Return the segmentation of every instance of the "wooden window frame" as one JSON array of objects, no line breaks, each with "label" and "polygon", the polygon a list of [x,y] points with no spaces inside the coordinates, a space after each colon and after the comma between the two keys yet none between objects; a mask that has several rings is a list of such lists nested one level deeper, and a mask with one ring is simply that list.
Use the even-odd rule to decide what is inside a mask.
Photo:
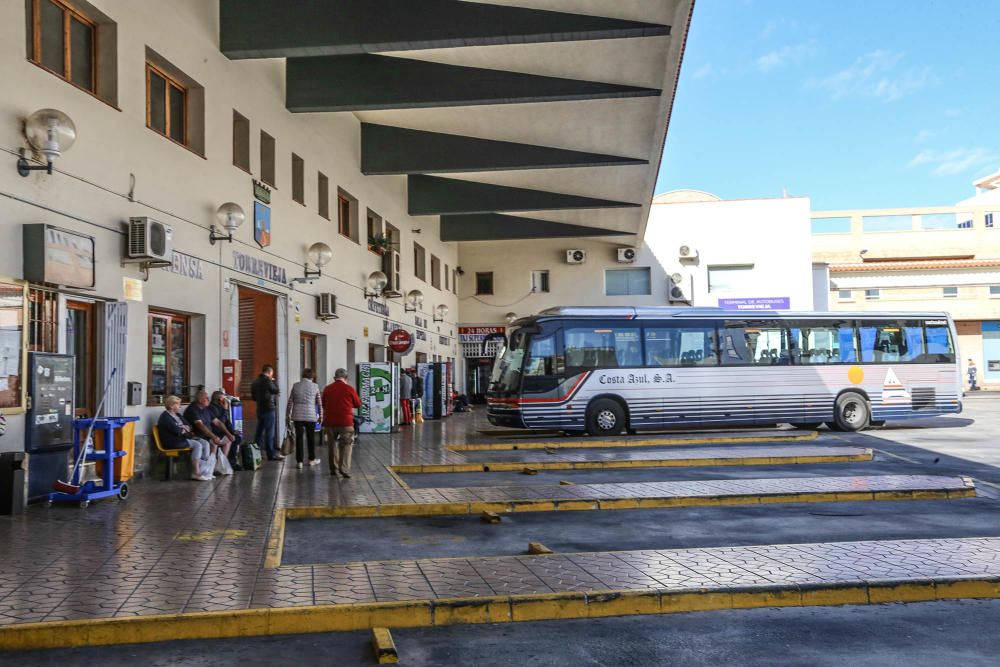
[{"label": "wooden window frame", "polygon": [[[276,187],[277,176],[277,146],[275,137],[262,129],[259,136],[260,170],[260,181],[275,190],[279,189]],[[272,149],[268,161],[265,161],[264,146],[269,143]],[[267,173],[264,166],[269,163],[270,167],[270,174]]]},{"label": "wooden window frame", "polygon": [[[491,271],[487,272],[477,272],[475,280],[476,281],[475,288],[476,290],[475,295],[494,295],[495,291],[494,272]],[[480,276],[489,276],[490,286],[490,291],[480,291]]]},{"label": "wooden window frame", "polygon": [[[85,312],[88,319],[87,344],[87,367],[84,372],[87,384],[83,391],[87,406],[75,405],[76,417],[93,415],[92,410],[96,410],[97,357],[96,335],[97,331],[97,309],[95,303],[72,300],[66,300],[67,315],[72,311],[80,311]],[[74,354],[73,350],[67,350],[68,354]]]},{"label": "wooden window frame", "polygon": [[[167,334],[166,344],[168,391],[169,389],[170,363],[172,348],[172,338],[170,334],[171,325],[174,320],[184,321],[185,328],[184,344],[187,350],[184,362],[184,372],[185,386],[190,387],[191,379],[191,360],[190,356],[191,344],[191,323],[192,319],[189,315],[163,310],[151,310],[147,314],[147,364],[149,369],[147,375],[147,406],[154,407],[162,407],[163,403],[155,402],[152,390],[152,322],[153,318],[167,319],[166,336]],[[184,404],[187,396],[179,396]],[[163,395],[164,400],[170,393]]]},{"label": "wooden window frame", "polygon": [[[251,155],[251,135],[252,135],[250,122],[248,118],[235,109],[233,109],[233,165],[239,169],[247,173],[252,175],[251,164],[252,160]],[[238,159],[237,148],[240,143],[240,137],[238,137],[238,121],[243,121],[246,125],[246,165],[239,164]]]},{"label": "wooden window frame", "polygon": [[[147,60],[145,71],[146,99],[146,126],[157,134],[191,151],[189,132],[190,134],[189,113],[189,88],[159,67]],[[151,72],[164,79],[165,83],[164,92],[164,99],[165,127],[162,133],[151,125]],[[183,110],[184,138],[183,142],[179,142],[171,136],[170,90],[172,86],[182,92]]]},{"label": "wooden window frame", "polygon": [[414,243],[414,276],[421,281],[427,282],[427,255],[426,248],[415,242]]},{"label": "wooden window frame", "polygon": [[293,152],[291,155],[291,166],[292,186],[291,191],[292,201],[306,207],[305,181],[305,162],[303,158]]},{"label": "wooden window frame", "polygon": [[[41,0],[32,0],[32,56],[31,61],[43,69],[57,76],[75,87],[97,97],[98,83],[97,54],[99,49],[97,23],[62,0],[46,0],[63,10],[63,72],[56,72],[42,63],[41,32]],[[88,27],[92,34],[91,42],[92,46],[91,57],[91,88],[86,88],[72,81],[72,55],[71,22],[73,18]]]},{"label": "wooden window frame", "polygon": [[[351,233],[351,209],[352,203],[349,198],[338,192],[337,198],[338,224],[338,233],[343,236],[353,241]],[[346,204],[347,214],[344,215],[345,204]],[[346,234],[345,231],[345,224],[346,226]]]},{"label": "wooden window frame", "polygon": [[441,290],[441,259],[431,253],[430,260],[430,281],[433,288]]},{"label": "wooden window frame", "polygon": [[323,172],[317,172],[317,188],[318,212],[321,217],[327,220],[331,220],[330,207],[330,198],[329,179]]},{"label": "wooden window frame", "polygon": [[[299,350],[300,362],[300,374],[304,369],[309,368],[318,374],[317,366],[319,361],[318,346],[319,335],[302,331],[299,335],[299,340],[300,346]],[[303,345],[307,340],[309,342],[311,354],[311,359],[302,359]],[[316,381],[322,382],[321,378]]]}]

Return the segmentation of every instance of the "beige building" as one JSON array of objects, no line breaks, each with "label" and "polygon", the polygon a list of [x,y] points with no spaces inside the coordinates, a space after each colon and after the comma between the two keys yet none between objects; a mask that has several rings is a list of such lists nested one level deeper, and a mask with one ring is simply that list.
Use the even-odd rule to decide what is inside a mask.
[{"label": "beige building", "polygon": [[963,367],[971,358],[977,366],[980,385],[1000,388],[1000,227],[994,227],[994,220],[1000,221],[1000,173],[976,182],[977,195],[950,207],[826,211],[813,213],[813,261],[829,265],[831,310],[939,310],[949,312],[956,322]]}]

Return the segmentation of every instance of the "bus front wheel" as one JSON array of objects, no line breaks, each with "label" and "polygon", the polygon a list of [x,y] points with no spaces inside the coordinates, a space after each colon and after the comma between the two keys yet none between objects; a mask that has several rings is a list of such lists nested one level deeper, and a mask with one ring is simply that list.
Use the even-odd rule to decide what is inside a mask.
[{"label": "bus front wheel", "polygon": [[587,413],[587,430],[591,435],[598,436],[618,435],[626,428],[624,408],[617,402],[610,399],[598,399],[591,404]]},{"label": "bus front wheel", "polygon": [[835,422],[838,430],[853,432],[860,431],[870,426],[871,415],[867,400],[859,394],[852,392],[846,392],[837,398],[835,405]]}]

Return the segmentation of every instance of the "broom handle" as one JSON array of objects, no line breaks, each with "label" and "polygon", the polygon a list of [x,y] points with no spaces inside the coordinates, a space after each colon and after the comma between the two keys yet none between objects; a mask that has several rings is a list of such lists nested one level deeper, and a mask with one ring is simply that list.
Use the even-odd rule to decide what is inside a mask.
[{"label": "broom handle", "polygon": [[76,472],[85,456],[91,440],[96,421],[99,417],[112,381],[117,371],[117,368],[113,368],[104,389],[101,400],[98,405],[97,409],[89,427],[88,431],[76,463],[74,467],[74,476],[75,478]]}]

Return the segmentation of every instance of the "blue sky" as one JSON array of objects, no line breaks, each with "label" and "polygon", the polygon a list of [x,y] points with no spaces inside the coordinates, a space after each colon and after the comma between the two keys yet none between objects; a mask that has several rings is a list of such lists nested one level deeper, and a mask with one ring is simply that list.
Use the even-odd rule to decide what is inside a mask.
[{"label": "blue sky", "polygon": [[728,199],[779,196],[784,192],[812,197],[812,210],[947,205],[973,195],[972,180],[1000,169],[1000,0],[701,0],[697,0],[656,192],[686,187],[707,190]]}]

